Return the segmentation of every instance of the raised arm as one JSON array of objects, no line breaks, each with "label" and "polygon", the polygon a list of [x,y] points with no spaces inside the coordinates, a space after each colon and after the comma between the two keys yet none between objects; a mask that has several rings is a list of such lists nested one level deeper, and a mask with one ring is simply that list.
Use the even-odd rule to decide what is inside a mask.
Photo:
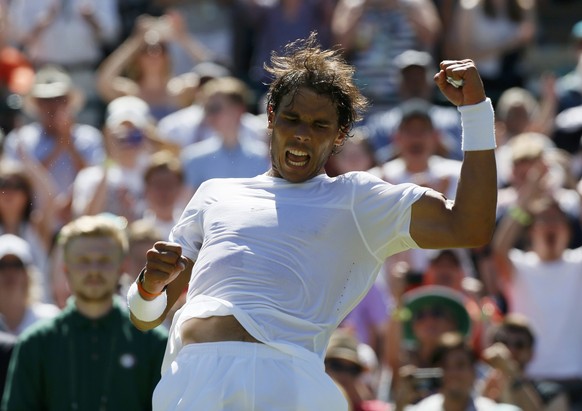
[{"label": "raised arm", "polygon": [[[433,77],[440,90],[460,110],[463,126],[463,143],[464,157],[455,200],[446,199],[444,195],[435,191],[429,191],[413,205],[410,227],[411,236],[420,247],[437,249],[442,248],[461,248],[482,246],[489,242],[494,231],[497,196],[497,186],[496,167],[494,151],[495,145],[493,110],[489,101],[486,97],[481,79],[473,61],[469,60],[440,62],[440,71]],[[447,77],[463,81],[463,85],[457,88],[447,81]]]},{"label": "raised arm", "polygon": [[[160,241],[155,243],[153,248],[146,253],[146,266],[136,281],[136,285],[131,287],[128,293],[128,300],[132,323],[139,329],[145,331],[156,327],[162,323],[171,309],[188,285],[194,262],[181,255],[181,248],[178,244]],[[149,320],[145,318],[162,303],[158,299],[163,298],[165,293],[167,301],[162,308],[163,312],[154,319]],[[137,283],[141,284],[137,288]]]}]

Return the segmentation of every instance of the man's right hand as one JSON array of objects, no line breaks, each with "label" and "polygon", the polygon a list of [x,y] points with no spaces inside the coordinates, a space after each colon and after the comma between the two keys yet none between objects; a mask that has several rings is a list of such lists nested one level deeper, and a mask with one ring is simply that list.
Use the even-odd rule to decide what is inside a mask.
[{"label": "man's right hand", "polygon": [[170,283],[186,268],[187,262],[186,258],[182,256],[181,246],[175,243],[163,241],[159,241],[154,244],[153,248],[147,251],[146,256],[146,262],[143,287],[148,293],[156,294],[162,291],[166,285]]}]

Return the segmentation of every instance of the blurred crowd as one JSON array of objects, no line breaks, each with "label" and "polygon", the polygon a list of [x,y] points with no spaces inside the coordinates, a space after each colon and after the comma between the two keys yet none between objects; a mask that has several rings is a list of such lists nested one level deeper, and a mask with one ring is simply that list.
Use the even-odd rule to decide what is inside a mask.
[{"label": "blurred crowd", "polygon": [[[373,104],[342,149],[325,165],[329,176],[365,170],[393,184],[412,182],[438,190],[453,201],[462,162],[460,113],[439,95],[432,79],[441,59],[474,59],[495,109],[498,171],[498,226],[489,246],[480,249],[412,250],[389,257],[371,290],[343,322],[329,344],[325,366],[355,410],[582,410],[582,323],[575,319],[582,305],[582,20],[568,28],[570,35],[563,46],[571,55],[571,66],[559,73],[532,73],[527,65],[529,53],[539,45],[539,3],[527,0],[0,0],[0,397],[5,377],[12,396],[19,394],[18,381],[36,377],[18,372],[15,359],[8,371],[10,353],[15,342],[47,332],[71,316],[70,298],[85,299],[83,284],[75,284],[75,263],[66,243],[73,227],[81,226],[101,239],[124,237],[115,247],[123,256],[110,262],[111,250],[95,256],[84,243],[77,254],[118,274],[110,291],[116,308],[145,263],[145,254],[155,241],[165,240],[193,193],[206,179],[256,176],[270,167],[265,100],[269,78],[263,63],[288,43],[316,31],[321,45],[342,48],[347,61],[354,65],[356,82]],[[120,360],[125,370],[132,368],[139,354]],[[108,395],[102,391],[94,400],[107,410]],[[118,228],[117,235],[93,227],[110,224]],[[142,385],[146,398],[156,382]],[[151,341],[152,347],[161,357],[164,347]],[[104,365],[103,378],[108,378],[112,367]],[[123,403],[130,410],[141,400]],[[6,394],[0,410],[9,410]],[[112,341],[103,329],[102,341]],[[80,309],[82,316],[97,317]]]}]

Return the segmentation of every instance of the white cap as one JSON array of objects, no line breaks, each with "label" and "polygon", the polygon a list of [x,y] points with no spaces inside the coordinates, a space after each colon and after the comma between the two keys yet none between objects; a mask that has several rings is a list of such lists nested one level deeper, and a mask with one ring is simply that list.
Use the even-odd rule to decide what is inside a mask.
[{"label": "white cap", "polygon": [[28,242],[21,238],[15,235],[11,234],[4,234],[0,236],[0,259],[1,259],[9,255],[15,256],[21,260],[24,265],[28,265],[33,263],[32,253]]},{"label": "white cap", "polygon": [[135,127],[142,128],[152,122],[149,105],[143,100],[134,96],[123,96],[113,100],[108,104],[106,114],[106,124],[110,129],[118,126],[125,122],[131,122]]}]

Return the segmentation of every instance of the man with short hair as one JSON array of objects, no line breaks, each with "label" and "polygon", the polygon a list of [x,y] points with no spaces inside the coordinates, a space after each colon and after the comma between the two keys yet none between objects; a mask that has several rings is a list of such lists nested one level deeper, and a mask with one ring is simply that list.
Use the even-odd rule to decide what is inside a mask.
[{"label": "man with short hair", "polygon": [[167,336],[163,328],[141,333],[131,325],[126,309],[119,298],[115,296],[124,258],[127,251],[127,239],[119,221],[107,216],[85,216],[71,222],[63,227],[59,235],[59,244],[63,249],[65,271],[72,295],[62,313],[53,319],[38,324],[23,334],[17,343],[11,359],[5,392],[0,409],[6,411],[45,410],[49,411],[76,410],[151,410],[151,394],[160,377],[159,372]]},{"label": "man with short hair", "polygon": [[[248,179],[209,179],[199,187],[170,236],[171,242],[158,242],[148,251],[146,265],[127,295],[134,325],[147,330],[161,323],[187,284],[189,288],[185,306],[175,315],[162,378],[154,394],[154,410],[159,411],[193,407],[206,410],[348,410],[345,399],[324,371],[323,360],[330,335],[372,286],[384,260],[391,254],[413,247],[435,248],[479,246],[489,241],[495,221],[496,183],[492,106],[486,98],[477,69],[470,60],[442,62],[434,80],[442,91],[461,111],[468,125],[463,146],[466,151],[461,180],[454,203],[438,192],[412,184],[392,185],[366,172],[351,172],[333,178],[326,175],[324,166],[331,155],[340,150],[367,103],[353,81],[354,69],[341,58],[338,50],[322,50],[314,35],[287,46],[284,55],[274,55],[269,69],[274,79],[270,86],[267,114],[271,138],[271,168],[264,174]],[[446,79],[463,79],[464,85],[458,89]]]}]

